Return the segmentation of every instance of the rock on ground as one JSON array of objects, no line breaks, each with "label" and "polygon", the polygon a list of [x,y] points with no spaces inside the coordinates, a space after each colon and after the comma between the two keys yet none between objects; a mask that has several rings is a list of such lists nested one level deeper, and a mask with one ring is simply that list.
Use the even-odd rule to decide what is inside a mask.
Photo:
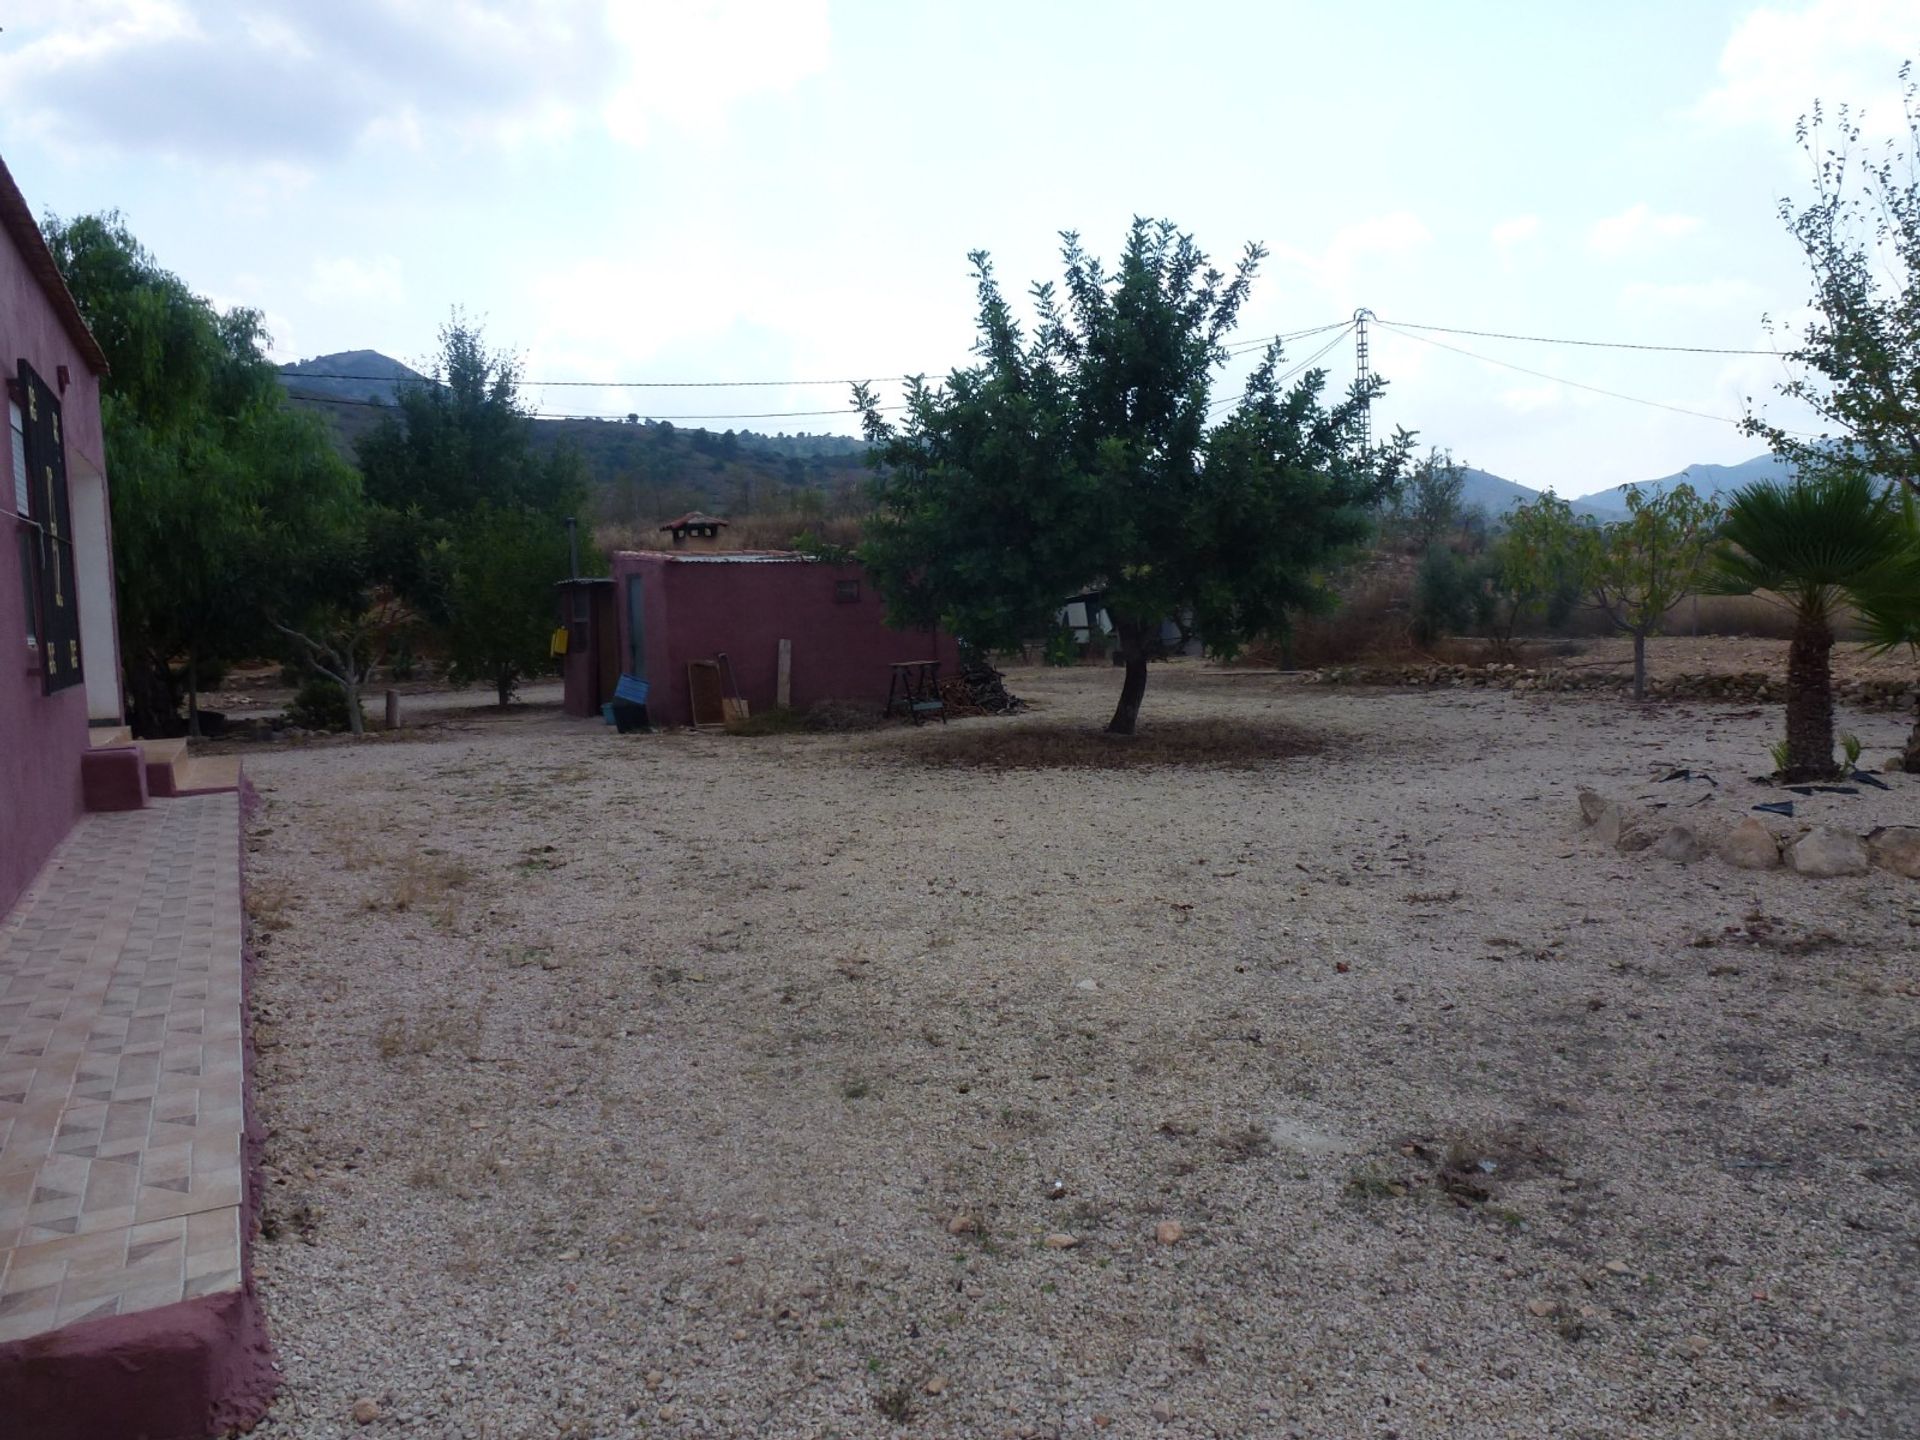
[{"label": "rock on ground", "polygon": [[1870,862],[1879,868],[1911,878],[1920,878],[1920,827],[1908,826],[1889,826],[1878,828],[1869,835],[1867,844]]},{"label": "rock on ground", "polygon": [[1862,837],[1822,825],[1809,831],[1790,847],[1788,858],[1793,870],[1802,875],[1819,878],[1864,874],[1869,867],[1868,848]]},{"label": "rock on ground", "polygon": [[1721,840],[1720,855],[1730,864],[1740,869],[1759,870],[1777,868],[1781,863],[1779,843],[1772,830],[1755,817],[1746,817]]}]

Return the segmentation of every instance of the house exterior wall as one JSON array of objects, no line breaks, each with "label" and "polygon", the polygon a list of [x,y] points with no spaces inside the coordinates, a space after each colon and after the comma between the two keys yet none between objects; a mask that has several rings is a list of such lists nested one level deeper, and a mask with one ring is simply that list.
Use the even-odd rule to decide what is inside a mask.
[{"label": "house exterior wall", "polygon": [[[46,696],[36,656],[25,643],[28,627],[18,536],[25,525],[15,512],[11,453],[8,449],[0,492],[0,915],[8,911],[83,811],[81,759],[88,749],[88,696],[97,684],[76,685]],[[12,235],[0,229],[0,366],[10,378],[22,357],[53,387],[61,366],[67,366],[70,384],[59,398],[71,489],[81,476],[105,476],[98,379],[62,323]],[[90,677],[98,665],[117,677],[117,647],[93,648],[101,629],[88,607],[113,607],[110,573],[76,589],[83,627],[83,663]],[[93,512],[104,527],[104,502]]]},{"label": "house exterior wall", "polygon": [[[959,665],[955,638],[940,632],[895,630],[884,624],[883,602],[859,567],[784,557],[695,559],[665,554],[631,552],[616,555],[623,663],[632,654],[627,587],[630,576],[641,578],[650,715],[656,724],[684,725],[691,721],[686,665],[725,653],[741,694],[756,713],[776,704],[779,640],[791,642],[791,705],[800,710],[830,699],[881,706],[887,698],[893,661],[938,659],[948,675]],[[837,582],[858,584],[858,601],[836,601]]]}]

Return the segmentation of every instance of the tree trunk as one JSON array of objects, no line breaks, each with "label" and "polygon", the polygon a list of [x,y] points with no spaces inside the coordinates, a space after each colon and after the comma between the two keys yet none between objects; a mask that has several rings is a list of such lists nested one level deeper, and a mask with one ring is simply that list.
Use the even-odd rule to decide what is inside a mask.
[{"label": "tree trunk", "polygon": [[1121,620],[1116,617],[1115,630],[1120,642],[1120,653],[1125,669],[1123,685],[1116,709],[1106,729],[1107,734],[1129,736],[1134,734],[1139,710],[1147,683],[1147,654],[1146,627],[1135,621]]},{"label": "tree trunk", "polygon": [[1799,781],[1830,778],[1835,770],[1833,704],[1830,659],[1833,634],[1823,617],[1800,617],[1789,650],[1787,684],[1787,758],[1785,779]]},{"label": "tree trunk", "polygon": [[177,734],[179,723],[172,686],[171,668],[164,658],[144,651],[129,658],[125,671],[128,697],[128,721],[138,739],[169,738]]},{"label": "tree trunk", "polygon": [[1646,634],[1636,631],[1633,635],[1633,699],[1637,702],[1644,702],[1646,695],[1646,665],[1645,658]]},{"label": "tree trunk", "polygon": [[503,709],[509,706],[514,689],[514,672],[506,667],[496,672],[496,687],[499,707]]},{"label": "tree trunk", "polygon": [[193,739],[202,739],[198,707],[197,664],[197,653],[190,648],[188,655],[187,675],[188,697],[188,736]]},{"label": "tree trunk", "polygon": [[352,665],[344,666],[343,688],[346,694],[347,702],[349,732],[357,737],[365,734],[365,728],[360,697],[360,680]]}]

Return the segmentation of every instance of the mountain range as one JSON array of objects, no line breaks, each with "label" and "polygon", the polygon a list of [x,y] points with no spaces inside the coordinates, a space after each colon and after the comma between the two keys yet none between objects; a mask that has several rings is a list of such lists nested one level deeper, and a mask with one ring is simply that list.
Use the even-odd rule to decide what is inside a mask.
[{"label": "mountain range", "polygon": [[[1792,467],[1775,455],[1765,454],[1731,465],[1697,463],[1664,477],[1627,483],[1574,499],[1570,502],[1575,513],[1603,521],[1622,520],[1627,514],[1626,496],[1631,492],[1649,495],[1686,483],[1705,499],[1723,499],[1738,487],[1768,479],[1787,479]],[[1543,492],[1477,468],[1462,467],[1467,478],[1462,498],[1465,505],[1479,508],[1495,518],[1515,506],[1535,499]]]},{"label": "mountain range", "polygon": [[[536,427],[537,444],[571,443],[581,451],[596,482],[622,492],[614,509],[630,509],[637,520],[655,503],[689,502],[679,508],[737,505],[809,488],[845,491],[864,474],[864,442],[850,436],[769,436],[747,431],[716,433],[649,422],[638,425],[589,420],[541,420]],[[432,383],[420,372],[375,350],[352,350],[284,364],[280,375],[290,397],[326,414],[346,453],[406,384]],[[1705,498],[1722,498],[1741,485],[1790,475],[1787,464],[1767,453],[1733,465],[1700,463],[1663,477],[1628,483],[1570,501],[1575,512],[1604,522],[1625,518],[1628,492],[1650,494],[1686,482]],[[1464,504],[1496,517],[1539,496],[1540,490],[1474,467],[1465,467]]]}]

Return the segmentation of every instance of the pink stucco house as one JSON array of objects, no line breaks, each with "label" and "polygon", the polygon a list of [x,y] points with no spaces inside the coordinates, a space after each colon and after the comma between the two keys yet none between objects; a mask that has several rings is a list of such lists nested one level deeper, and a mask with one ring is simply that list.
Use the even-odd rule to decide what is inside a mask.
[{"label": "pink stucco house", "polygon": [[9,910],[87,807],[84,771],[98,729],[117,739],[123,715],[100,393],[107,362],[58,271],[25,198],[0,161],[0,365],[6,375],[11,446],[6,482],[0,484],[0,916]]}]

